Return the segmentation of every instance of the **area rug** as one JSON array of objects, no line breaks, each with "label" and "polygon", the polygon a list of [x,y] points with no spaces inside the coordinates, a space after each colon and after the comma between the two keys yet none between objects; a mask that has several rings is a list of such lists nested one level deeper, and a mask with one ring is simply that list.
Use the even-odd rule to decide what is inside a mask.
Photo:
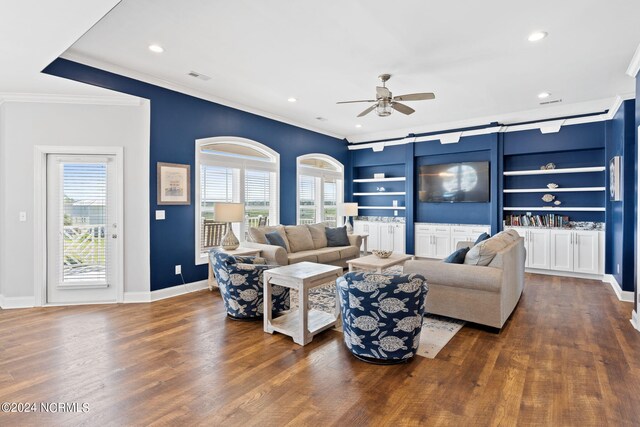
[{"label": "area rug", "polygon": [[[464,321],[436,315],[425,314],[420,337],[420,343],[417,355],[432,359],[436,356],[464,325]],[[335,282],[333,281],[311,290],[309,297],[309,304],[311,308],[323,311],[330,313],[334,313],[335,305]],[[291,306],[295,308],[298,304],[298,296],[296,291],[291,292]],[[385,271],[385,273],[401,273],[401,267],[393,267]],[[335,328],[340,332],[342,332],[341,328]]]}]

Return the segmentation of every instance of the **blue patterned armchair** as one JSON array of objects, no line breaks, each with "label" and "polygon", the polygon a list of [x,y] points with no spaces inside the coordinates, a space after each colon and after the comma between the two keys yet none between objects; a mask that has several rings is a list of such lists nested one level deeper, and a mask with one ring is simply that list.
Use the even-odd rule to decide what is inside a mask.
[{"label": "blue patterned armchair", "polygon": [[418,274],[388,274],[357,272],[351,272],[337,279],[337,290],[340,299],[344,337],[345,343],[354,356],[362,360],[373,363],[388,364],[405,362],[414,356],[418,347],[428,286],[424,277]]},{"label": "blue patterned armchair", "polygon": [[[213,250],[209,252],[214,274],[217,282],[229,317],[236,320],[256,320],[263,317],[263,272],[275,266],[265,264],[264,258],[249,256],[234,256]],[[273,312],[280,312],[290,308],[289,289],[278,286],[273,286]]]}]

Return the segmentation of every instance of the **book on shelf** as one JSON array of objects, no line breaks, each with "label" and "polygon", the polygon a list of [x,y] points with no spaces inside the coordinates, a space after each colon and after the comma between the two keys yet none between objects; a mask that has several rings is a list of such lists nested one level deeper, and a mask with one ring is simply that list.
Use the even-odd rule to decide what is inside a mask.
[{"label": "book on shelf", "polygon": [[513,227],[529,227],[552,228],[564,228],[570,226],[570,221],[568,216],[553,214],[546,214],[542,215],[506,215],[502,224],[506,227],[510,226]]}]

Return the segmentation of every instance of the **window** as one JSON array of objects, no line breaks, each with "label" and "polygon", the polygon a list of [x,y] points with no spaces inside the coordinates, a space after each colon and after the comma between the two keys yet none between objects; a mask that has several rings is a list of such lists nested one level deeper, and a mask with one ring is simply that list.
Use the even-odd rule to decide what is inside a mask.
[{"label": "window", "polygon": [[268,224],[279,224],[278,202],[279,187],[278,183],[279,167],[279,157],[276,152],[257,142],[240,138],[222,137],[196,140],[197,195],[196,216],[196,264],[206,263],[208,248],[204,242],[205,220],[215,220],[214,203],[219,202],[228,202],[245,203],[245,218],[242,223],[232,224],[235,233],[242,242],[248,227],[257,225],[261,219]]},{"label": "window", "polygon": [[342,225],[342,219],[337,216],[337,205],[343,202],[343,165],[331,157],[323,154],[309,154],[298,158],[297,166],[298,182],[298,224],[310,224],[320,222],[325,222],[329,225],[333,226]]}]

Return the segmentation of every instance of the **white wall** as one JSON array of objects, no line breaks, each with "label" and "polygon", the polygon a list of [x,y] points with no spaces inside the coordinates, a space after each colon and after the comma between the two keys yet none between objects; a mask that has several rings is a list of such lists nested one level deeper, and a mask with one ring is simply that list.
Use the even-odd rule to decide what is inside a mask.
[{"label": "white wall", "polygon": [[[124,270],[125,292],[150,292],[149,255],[149,102],[143,101],[120,105],[104,105],[85,103],[19,102],[11,101],[0,104],[0,293],[4,299],[34,297],[33,248],[34,230],[34,147],[38,145],[59,146],[124,146]],[[20,211],[27,211],[27,222],[18,222]]]}]

